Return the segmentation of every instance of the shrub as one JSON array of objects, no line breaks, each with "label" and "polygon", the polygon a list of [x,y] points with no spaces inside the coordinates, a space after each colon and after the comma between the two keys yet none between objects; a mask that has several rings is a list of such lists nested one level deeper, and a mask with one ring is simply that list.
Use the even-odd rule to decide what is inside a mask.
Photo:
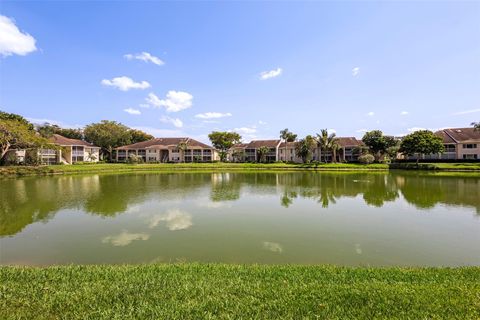
[{"label": "shrub", "polygon": [[127,163],[132,164],[136,164],[143,163],[143,158],[140,156],[134,154],[130,154],[130,155],[127,160]]},{"label": "shrub", "polygon": [[27,149],[25,153],[25,161],[24,159],[25,165],[32,166],[36,166],[40,164],[40,159],[38,155],[38,150],[36,149]]},{"label": "shrub", "polygon": [[374,162],[375,158],[373,155],[369,154],[364,154],[360,156],[359,157],[358,159],[360,163],[365,164],[370,164]]}]

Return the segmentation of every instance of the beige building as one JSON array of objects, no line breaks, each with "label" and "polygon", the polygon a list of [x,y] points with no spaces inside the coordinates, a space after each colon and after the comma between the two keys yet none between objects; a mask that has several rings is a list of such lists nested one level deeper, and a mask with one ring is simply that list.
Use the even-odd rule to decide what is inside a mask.
[{"label": "beige building", "polygon": [[[53,134],[49,139],[51,143],[61,147],[58,149],[51,149],[45,148],[37,150],[39,159],[42,164],[57,164],[61,163],[66,164],[72,164],[78,162],[98,162],[100,157],[100,148],[82,140],[67,138],[57,134]],[[16,155],[18,163],[24,163],[26,154],[27,151],[23,149],[12,150]]]},{"label": "beige building", "polygon": [[[119,162],[125,162],[131,154],[134,154],[141,157],[146,162],[208,162],[218,160],[218,153],[214,148],[191,138],[157,138],[151,140],[137,143],[116,148],[114,159]],[[182,144],[186,144],[186,149],[182,151],[180,147]]]},{"label": "beige building", "polygon": [[476,160],[480,159],[480,131],[477,131],[472,128],[453,128],[449,129],[445,129],[435,132],[436,135],[442,138],[445,149],[444,153],[436,155],[423,156],[423,159],[459,160]]}]

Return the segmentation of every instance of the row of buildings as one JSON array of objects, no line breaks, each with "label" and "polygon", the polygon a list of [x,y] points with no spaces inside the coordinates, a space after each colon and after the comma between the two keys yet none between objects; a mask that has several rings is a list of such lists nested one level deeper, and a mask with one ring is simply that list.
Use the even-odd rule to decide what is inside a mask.
[{"label": "row of buildings", "polygon": [[[141,158],[145,162],[208,162],[220,160],[218,151],[208,145],[191,138],[157,138],[151,140],[119,147],[114,150],[113,159],[118,162],[125,162],[133,154]],[[437,131],[436,135],[442,138],[445,148],[444,154],[422,155],[421,158],[427,160],[475,160],[480,159],[480,132],[470,128],[456,128]],[[233,146],[228,154],[227,160],[233,162],[257,162],[261,160],[258,150],[266,146],[269,150],[264,159],[267,162],[284,161],[295,162],[302,162],[302,159],[296,156],[295,147],[295,142],[286,142],[275,140],[254,140],[248,143],[243,143]],[[82,140],[68,138],[55,134],[51,138],[51,142],[62,148],[54,149],[40,149],[38,154],[42,163],[49,164],[63,163],[68,164],[79,162],[97,162],[100,158],[100,148]],[[353,151],[357,148],[364,146],[363,142],[353,137],[338,137],[337,141],[340,147],[336,155],[336,161],[343,162],[354,162],[358,160],[358,154]],[[332,161],[332,152],[323,152],[320,148],[316,148],[312,155],[312,161]],[[25,155],[25,150],[14,150],[18,162],[23,162]]]}]

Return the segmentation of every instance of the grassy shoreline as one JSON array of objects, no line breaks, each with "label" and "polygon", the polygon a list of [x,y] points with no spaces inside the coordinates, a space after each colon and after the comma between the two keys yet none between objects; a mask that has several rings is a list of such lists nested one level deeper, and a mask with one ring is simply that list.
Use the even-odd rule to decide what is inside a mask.
[{"label": "grassy shoreline", "polygon": [[355,319],[389,318],[404,319],[436,319],[441,318],[476,319],[480,318],[480,267],[442,268],[361,268],[326,266],[276,266],[254,265],[194,264],[166,264],[162,265],[124,265],[58,266],[42,268],[26,267],[0,267],[0,318],[11,319],[29,318],[44,319],[163,319],[297,319],[302,318]]},{"label": "grassy shoreline", "polygon": [[167,171],[171,172],[178,171],[233,171],[237,170],[246,171],[251,170],[266,171],[270,170],[279,171],[303,171],[307,170],[314,171],[386,171],[394,169],[441,171],[476,172],[480,172],[480,163],[437,163],[433,164],[423,163],[418,167],[414,164],[410,163],[389,165],[385,164],[371,164],[367,165],[346,163],[312,164],[294,164],[274,163],[270,164],[248,163],[208,163],[146,164],[103,164],[58,165],[33,167],[21,166],[12,166],[0,167],[0,177],[13,177],[22,176],[45,175],[74,174],[82,173],[115,172],[152,171]]}]

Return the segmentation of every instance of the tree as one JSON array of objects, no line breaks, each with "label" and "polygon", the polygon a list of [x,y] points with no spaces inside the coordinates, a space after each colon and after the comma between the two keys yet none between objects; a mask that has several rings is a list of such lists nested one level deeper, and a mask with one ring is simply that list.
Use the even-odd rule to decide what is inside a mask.
[{"label": "tree", "polygon": [[480,131],[480,122],[472,122],[471,124],[474,128],[475,131]]},{"label": "tree", "polygon": [[140,130],[135,129],[131,129],[129,130],[130,138],[130,143],[132,144],[136,143],[151,140],[155,138],[151,135],[144,132]]},{"label": "tree", "polygon": [[84,130],[85,140],[101,148],[102,153],[108,155],[110,160],[112,160],[113,149],[120,146],[126,145],[131,143],[131,134],[130,129],[126,126],[122,124],[115,121],[102,120],[100,123],[93,123],[86,126]]},{"label": "tree", "polygon": [[290,132],[288,128],[284,128],[286,129],[280,131],[280,139],[282,139],[284,141],[285,145],[285,161],[287,158],[286,159],[287,150],[287,142],[292,142],[296,140],[297,136],[298,135],[291,132]]},{"label": "tree", "polygon": [[19,148],[40,147],[49,144],[47,140],[36,134],[33,125],[22,117],[14,114],[9,114],[1,111],[0,116],[0,159],[1,161],[10,149]]},{"label": "tree", "polygon": [[260,162],[266,162],[266,156],[270,150],[271,149],[265,146],[262,146],[257,149],[257,152],[259,159]]},{"label": "tree", "polygon": [[37,126],[37,132],[42,136],[46,138],[50,138],[53,134],[58,134],[67,138],[73,139],[77,139],[82,140],[83,138],[83,133],[81,129],[63,128],[59,127],[59,126],[54,124],[52,125],[48,123],[46,123],[43,125]]},{"label": "tree", "polygon": [[235,144],[240,143],[242,137],[238,133],[234,132],[224,132],[214,131],[208,135],[213,147],[219,150],[220,159],[223,163],[226,159],[228,150]]},{"label": "tree", "polygon": [[[185,151],[187,148],[188,147],[186,142],[184,141],[182,141],[178,143],[177,148],[180,150],[181,154],[181,162],[185,162]],[[193,162],[193,159],[192,160]]]},{"label": "tree", "polygon": [[419,161],[419,155],[422,154],[426,155],[442,153],[444,150],[443,139],[435,135],[432,131],[426,130],[421,130],[412,133],[404,137],[401,142],[399,152],[409,156],[417,155],[417,166]]},{"label": "tree", "polygon": [[320,147],[321,151],[321,156],[322,154],[326,163],[326,156],[323,155],[328,151],[332,152],[332,160],[336,162],[336,151],[337,151],[339,147],[335,132],[329,135],[327,129],[322,129],[320,134],[317,133],[317,139],[316,137],[317,145]]},{"label": "tree", "polygon": [[317,145],[317,141],[311,135],[307,135],[304,139],[302,139],[296,143],[295,148],[296,155],[301,158],[302,158],[303,163],[309,162],[311,160],[312,154],[314,150]]},{"label": "tree", "polygon": [[377,161],[380,160],[387,151],[388,148],[393,147],[397,145],[397,141],[393,137],[389,136],[384,136],[382,131],[378,130],[374,130],[372,131],[366,132],[362,139],[366,146],[368,146]]}]

